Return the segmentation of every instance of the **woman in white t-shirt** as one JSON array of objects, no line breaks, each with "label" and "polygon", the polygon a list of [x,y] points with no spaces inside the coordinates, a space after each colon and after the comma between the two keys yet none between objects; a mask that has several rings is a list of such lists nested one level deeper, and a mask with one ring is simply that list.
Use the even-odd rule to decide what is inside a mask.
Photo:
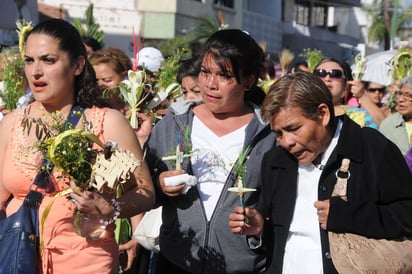
[{"label": "woman in white t-shirt", "polygon": [[[249,205],[254,205],[259,195],[260,185],[260,163],[263,153],[275,145],[275,138],[260,116],[260,101],[252,102],[250,98],[257,99],[259,94],[256,84],[259,76],[264,68],[264,55],[261,48],[250,35],[240,30],[231,29],[218,31],[209,38],[204,47],[199,77],[199,84],[203,101],[186,101],[173,104],[168,114],[156,124],[146,145],[149,166],[153,172],[158,191],[157,200],[163,207],[163,223],[160,233],[160,252],[157,258],[155,270],[157,274],[166,273],[257,273],[265,268],[265,255],[251,252],[247,246],[245,237],[232,234],[227,226],[228,215],[240,202],[238,193],[227,191],[236,185],[235,163],[247,146],[253,147],[245,161],[238,165],[244,172],[243,186],[257,190],[253,192],[245,192],[242,202]],[[190,188],[190,183],[184,180],[173,186],[169,184],[172,178],[183,173],[189,174],[198,183]]]}]

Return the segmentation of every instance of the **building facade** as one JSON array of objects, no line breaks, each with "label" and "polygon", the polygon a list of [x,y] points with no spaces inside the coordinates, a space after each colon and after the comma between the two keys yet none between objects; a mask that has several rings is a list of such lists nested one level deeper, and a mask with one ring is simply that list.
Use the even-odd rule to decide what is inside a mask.
[{"label": "building facade", "polygon": [[217,13],[221,14],[224,22],[232,28],[239,28],[248,32],[264,47],[266,52],[271,55],[278,55],[283,48],[288,48],[293,52],[299,55],[305,48],[318,49],[327,55],[343,59],[351,58],[359,49],[358,44],[363,42],[362,27],[358,21],[356,14],[359,10],[360,0],[227,0],[88,0],[38,0],[38,2],[66,10],[68,20],[84,16],[84,12],[90,3],[94,3],[94,17],[106,34],[104,45],[119,47],[126,51],[129,55],[133,54],[132,39],[133,30],[146,39],[170,39],[175,37],[189,34],[194,31],[196,25],[201,17],[217,18]]}]

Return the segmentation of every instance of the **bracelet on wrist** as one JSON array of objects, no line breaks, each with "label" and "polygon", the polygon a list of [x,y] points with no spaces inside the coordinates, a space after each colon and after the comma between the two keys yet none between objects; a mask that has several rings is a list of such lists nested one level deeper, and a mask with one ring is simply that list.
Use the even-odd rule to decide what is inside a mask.
[{"label": "bracelet on wrist", "polygon": [[110,219],[104,220],[102,220],[101,218],[100,223],[105,225],[106,226],[115,222],[119,216],[120,214],[120,206],[117,200],[116,199],[112,199],[111,202],[114,208],[114,212],[112,217]]}]

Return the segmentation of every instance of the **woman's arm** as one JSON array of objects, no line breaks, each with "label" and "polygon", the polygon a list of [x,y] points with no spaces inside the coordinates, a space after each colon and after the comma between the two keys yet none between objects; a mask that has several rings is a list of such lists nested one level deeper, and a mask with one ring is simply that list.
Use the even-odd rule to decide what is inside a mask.
[{"label": "woman's arm", "polygon": [[370,100],[370,98],[365,94],[362,95],[362,96],[358,98],[358,100],[362,108],[366,110],[372,117],[373,119],[378,125],[378,127],[381,123],[386,117],[386,116],[383,110]]},{"label": "woman's arm", "polygon": [[355,97],[359,100],[358,101],[362,108],[366,110],[377,124],[379,126],[385,117],[383,110],[370,100],[370,99],[365,93],[365,91],[364,86],[362,82],[358,80],[354,80],[352,81],[347,81],[350,86],[350,90],[354,97]]},{"label": "woman's arm", "polygon": [[119,149],[128,151],[134,154],[137,159],[142,161],[142,165],[136,168],[134,174],[127,183],[126,182],[123,186],[124,193],[119,200],[121,211],[121,217],[130,217],[146,211],[153,207],[155,199],[154,189],[149,170],[147,165],[143,158],[143,153],[134,131],[129,124],[126,118],[119,112],[112,109],[108,109],[106,114],[103,128],[104,132],[104,138],[108,141],[115,141],[118,145]]}]

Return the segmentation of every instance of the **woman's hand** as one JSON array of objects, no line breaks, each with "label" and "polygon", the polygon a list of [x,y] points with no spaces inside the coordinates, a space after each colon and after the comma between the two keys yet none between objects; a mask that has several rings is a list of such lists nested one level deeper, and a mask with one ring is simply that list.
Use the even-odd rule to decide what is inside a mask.
[{"label": "woman's hand", "polygon": [[125,243],[119,245],[119,253],[127,252],[127,262],[125,266],[121,266],[123,271],[125,271],[129,270],[132,266],[133,263],[137,256],[138,243],[133,237],[132,239]]},{"label": "woman's hand", "polygon": [[314,204],[314,205],[317,210],[317,212],[320,225],[321,223],[321,228],[325,230],[327,229],[327,223],[329,211],[330,204],[329,200],[325,200],[323,201],[316,201]]},{"label": "woman's hand", "polygon": [[148,138],[151,133],[153,127],[152,122],[148,116],[143,113],[137,112],[136,115],[138,119],[139,123],[139,126],[135,131],[137,137],[142,148]]},{"label": "woman's hand", "polygon": [[94,191],[89,191],[81,190],[77,187],[73,181],[71,181],[70,186],[73,191],[70,195],[71,200],[78,210],[99,217],[104,220],[109,219],[113,217],[115,213],[115,209],[113,204],[105,199],[102,195]]},{"label": "woman's hand", "polygon": [[350,85],[350,91],[353,95],[353,96],[357,98],[361,98],[365,93],[365,91],[363,83],[359,80],[351,80],[353,81],[348,81],[348,85]]},{"label": "woman's hand", "polygon": [[185,172],[182,170],[172,170],[170,171],[165,171],[160,174],[159,178],[159,182],[162,190],[164,194],[170,197],[174,197],[178,196],[182,193],[186,186],[185,182],[181,184],[176,186],[166,186],[164,180],[166,177],[170,177],[183,174]]},{"label": "woman's hand", "polygon": [[[231,229],[232,233],[237,234],[253,236],[259,236],[263,229],[264,221],[262,215],[255,209],[236,207],[234,212],[229,215],[229,226]],[[247,217],[247,222],[245,222],[245,214]]]}]

